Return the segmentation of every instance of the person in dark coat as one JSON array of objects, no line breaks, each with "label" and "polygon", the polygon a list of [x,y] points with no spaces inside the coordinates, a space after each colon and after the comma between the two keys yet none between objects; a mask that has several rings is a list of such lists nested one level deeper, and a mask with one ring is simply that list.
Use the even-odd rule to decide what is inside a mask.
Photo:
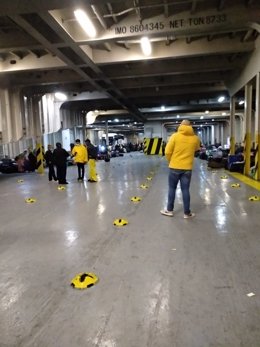
[{"label": "person in dark coat", "polygon": [[52,145],[48,145],[48,149],[45,154],[44,156],[46,163],[46,164],[49,169],[48,175],[49,181],[52,181],[53,178],[56,182],[57,181],[57,177],[55,172],[54,163],[53,149]]},{"label": "person in dark coat", "polygon": [[89,139],[86,139],[85,142],[86,146],[88,150],[88,156],[89,162],[88,160],[89,172],[89,176],[88,181],[91,182],[97,182],[96,164],[97,156],[97,147],[94,146]]},{"label": "person in dark coat", "polygon": [[62,147],[61,143],[57,142],[56,145],[56,149],[54,149],[53,154],[53,159],[57,169],[57,177],[59,184],[68,184],[67,180],[66,182],[67,164],[67,158],[70,156],[68,152],[64,149]]},{"label": "person in dark coat", "polygon": [[36,170],[37,166],[37,159],[32,150],[30,149],[27,150],[29,151],[28,158],[28,171],[30,172],[34,172]]}]

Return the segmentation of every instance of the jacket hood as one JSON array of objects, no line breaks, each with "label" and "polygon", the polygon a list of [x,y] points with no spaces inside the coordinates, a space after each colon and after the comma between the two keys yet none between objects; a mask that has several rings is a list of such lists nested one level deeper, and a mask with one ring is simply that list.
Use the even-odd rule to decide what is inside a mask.
[{"label": "jacket hood", "polygon": [[187,136],[191,136],[195,134],[194,133],[192,126],[188,125],[180,125],[178,129],[178,133],[180,133]]}]

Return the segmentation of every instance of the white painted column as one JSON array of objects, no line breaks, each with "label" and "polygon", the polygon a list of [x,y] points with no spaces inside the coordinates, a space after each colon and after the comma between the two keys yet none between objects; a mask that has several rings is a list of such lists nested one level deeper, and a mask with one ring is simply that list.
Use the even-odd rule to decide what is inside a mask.
[{"label": "white painted column", "polygon": [[220,140],[221,144],[221,146],[224,146],[224,141],[225,143],[224,138],[224,125],[222,122],[221,127],[221,131],[220,129],[221,133],[220,131],[221,136]]},{"label": "white painted column", "polygon": [[31,102],[31,109],[34,129],[34,133],[36,142],[36,146],[37,166],[37,172],[41,174],[42,173],[44,172],[43,162],[42,141],[42,136],[43,132],[42,125],[43,127],[42,116],[42,110],[41,97],[32,97]]},{"label": "white painted column", "polygon": [[211,125],[211,144],[214,145],[215,141],[215,126],[213,125]]},{"label": "white painted column", "polygon": [[221,125],[217,124],[215,126],[215,135],[214,144],[217,143],[221,142],[220,141],[220,134],[219,136],[220,132],[220,126]]},{"label": "white painted column", "polygon": [[235,98],[233,95],[230,100],[230,154],[234,154],[235,152],[235,140],[236,142],[235,135]]},{"label": "white painted column", "polygon": [[109,143],[108,128],[108,120],[106,120],[106,126],[105,130],[106,138],[106,144],[108,147]]},{"label": "white painted column", "polygon": [[206,130],[206,141],[209,146],[210,143],[210,139],[209,128],[207,125]]}]

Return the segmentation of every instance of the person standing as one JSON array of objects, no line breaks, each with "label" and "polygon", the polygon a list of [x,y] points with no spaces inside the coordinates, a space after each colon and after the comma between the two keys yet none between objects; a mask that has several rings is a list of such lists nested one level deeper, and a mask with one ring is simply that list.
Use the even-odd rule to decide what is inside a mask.
[{"label": "person standing", "polygon": [[28,171],[33,172],[36,170],[37,166],[37,159],[31,148],[28,148]]},{"label": "person standing", "polygon": [[168,196],[167,209],[159,211],[163,215],[172,217],[173,215],[176,189],[179,181],[180,181],[184,208],[184,218],[191,218],[195,216],[195,213],[191,212],[190,207],[190,193],[189,191],[192,173],[192,169],[195,152],[200,149],[200,140],[198,136],[194,134],[193,128],[188,120],[183,120],[176,133],[171,136],[165,148],[165,157],[169,163],[168,188]]},{"label": "person standing", "polygon": [[57,170],[57,175],[58,183],[61,184],[68,184],[67,180],[66,182],[67,164],[67,158],[69,157],[69,153],[64,149],[62,147],[61,143],[57,142],[56,145],[56,147],[53,152],[53,161],[56,166]]},{"label": "person standing", "polygon": [[48,147],[47,151],[46,151],[44,156],[46,163],[46,164],[49,169],[48,175],[49,181],[52,181],[53,178],[55,182],[57,179],[54,166],[53,145],[48,145]]},{"label": "person standing", "polygon": [[97,156],[97,147],[94,146],[89,139],[86,139],[85,142],[88,152],[88,160],[89,172],[89,176],[88,181],[91,182],[97,182],[96,164]]},{"label": "person standing", "polygon": [[162,156],[165,156],[165,152],[166,142],[164,141],[162,141]]},{"label": "person standing", "polygon": [[79,139],[77,139],[76,138],[75,145],[72,150],[72,158],[74,158],[74,162],[77,164],[78,170],[78,181],[83,181],[85,173],[85,165],[88,161],[88,155],[87,148],[83,145],[81,143]]}]

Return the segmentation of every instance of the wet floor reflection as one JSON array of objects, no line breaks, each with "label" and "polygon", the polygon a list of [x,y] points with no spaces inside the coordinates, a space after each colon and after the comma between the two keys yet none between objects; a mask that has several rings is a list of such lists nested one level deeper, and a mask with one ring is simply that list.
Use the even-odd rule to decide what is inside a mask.
[{"label": "wet floor reflection", "polygon": [[68,246],[69,247],[74,244],[77,239],[78,239],[79,235],[78,231],[72,230],[67,230],[66,232],[65,230],[66,246]]}]

